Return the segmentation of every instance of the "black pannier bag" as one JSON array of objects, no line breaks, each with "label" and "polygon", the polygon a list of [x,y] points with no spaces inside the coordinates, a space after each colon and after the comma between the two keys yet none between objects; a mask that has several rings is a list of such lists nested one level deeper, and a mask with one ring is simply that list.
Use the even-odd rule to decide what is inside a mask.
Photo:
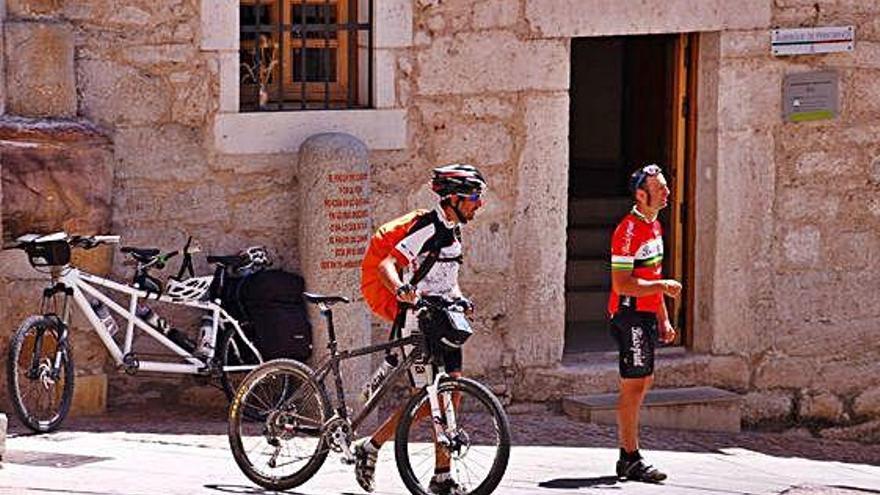
[{"label": "black pannier bag", "polygon": [[304,290],[304,279],[296,274],[279,270],[266,270],[256,272],[240,278],[230,277],[226,280],[225,289],[221,299],[223,308],[243,324],[243,330],[251,338],[265,361],[280,358],[290,358],[302,361],[308,360],[312,353],[312,329],[307,314],[302,294]]}]

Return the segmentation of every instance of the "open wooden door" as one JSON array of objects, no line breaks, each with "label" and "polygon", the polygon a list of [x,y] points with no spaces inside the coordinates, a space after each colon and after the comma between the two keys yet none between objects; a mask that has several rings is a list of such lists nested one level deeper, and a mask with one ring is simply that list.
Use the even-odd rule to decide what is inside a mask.
[{"label": "open wooden door", "polygon": [[671,187],[672,197],[669,207],[669,232],[667,236],[667,251],[665,273],[670,277],[681,281],[685,288],[681,298],[671,303],[669,310],[671,320],[678,330],[679,335],[677,343],[688,346],[692,343],[693,300],[693,271],[694,229],[693,214],[696,129],[696,88],[698,35],[694,33],[683,33],[678,35],[673,46],[674,53],[670,59],[673,65],[671,69],[672,79],[670,100],[674,106],[671,116],[671,128],[668,171],[667,179]]}]

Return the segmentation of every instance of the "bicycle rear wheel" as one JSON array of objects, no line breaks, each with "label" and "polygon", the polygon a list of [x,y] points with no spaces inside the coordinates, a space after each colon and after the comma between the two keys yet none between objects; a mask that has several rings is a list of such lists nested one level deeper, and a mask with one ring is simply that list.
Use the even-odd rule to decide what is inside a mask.
[{"label": "bicycle rear wheel", "polygon": [[245,377],[230,406],[228,434],[231,449],[236,462],[248,478],[262,487],[273,490],[286,490],[300,485],[312,477],[326,460],[329,449],[322,437],[322,427],[331,415],[329,403],[323,390],[314,379],[311,370],[306,366],[293,360],[274,360],[258,367]]},{"label": "bicycle rear wheel", "polygon": [[15,333],[10,343],[7,364],[7,375],[8,387],[16,414],[23,424],[35,432],[44,433],[53,431],[59,427],[69,412],[73,395],[74,381],[74,368],[69,343],[64,336],[64,328],[55,318],[35,315],[25,319]]},{"label": "bicycle rear wheel", "polygon": [[450,469],[451,479],[460,486],[464,493],[476,495],[488,495],[498,486],[506,470],[509,458],[510,442],[510,431],[508,419],[498,399],[485,387],[476,381],[464,378],[450,378],[440,384],[438,391],[442,414],[441,421],[451,441],[448,446],[437,446],[434,441],[434,430],[427,391],[423,389],[410,400],[398,425],[395,438],[395,458],[402,480],[411,493],[418,495],[430,495],[429,485],[436,465],[447,465]]}]

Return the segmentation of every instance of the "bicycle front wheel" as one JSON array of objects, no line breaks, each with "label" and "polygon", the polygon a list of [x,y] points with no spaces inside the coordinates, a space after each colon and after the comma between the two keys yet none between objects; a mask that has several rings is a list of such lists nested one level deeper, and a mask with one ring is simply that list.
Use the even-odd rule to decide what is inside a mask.
[{"label": "bicycle front wheel", "polygon": [[473,380],[463,378],[449,379],[442,382],[437,390],[441,413],[440,423],[446,434],[446,443],[435,442],[434,429],[427,390],[423,389],[410,400],[398,425],[395,438],[395,458],[401,478],[410,492],[417,495],[428,495],[432,493],[429,486],[436,467],[448,467],[452,481],[459,486],[462,494],[489,495],[498,486],[506,470],[509,458],[510,444],[510,431],[508,419],[497,397],[484,386]]},{"label": "bicycle front wheel", "polygon": [[22,322],[10,342],[7,364],[7,375],[8,387],[16,414],[25,426],[38,433],[51,432],[58,428],[70,410],[74,387],[74,366],[69,344],[66,338],[62,338],[64,331],[60,323],[54,318],[43,316],[30,316]]},{"label": "bicycle front wheel", "polygon": [[301,363],[291,360],[274,360],[261,365],[244,378],[230,406],[228,432],[230,445],[235,461],[249,479],[265,488],[273,490],[286,490],[300,485],[312,477],[325,461],[329,450],[322,436],[322,427],[331,415],[328,399],[323,390],[314,379],[311,370]]}]

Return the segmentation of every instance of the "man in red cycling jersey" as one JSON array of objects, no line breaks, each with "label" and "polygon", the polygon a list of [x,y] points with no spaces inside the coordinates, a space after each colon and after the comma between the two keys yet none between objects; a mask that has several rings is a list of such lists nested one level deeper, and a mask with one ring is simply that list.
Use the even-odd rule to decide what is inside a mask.
[{"label": "man in red cycling jersey", "polygon": [[[361,288],[366,300],[375,314],[387,320],[396,317],[398,302],[413,304],[421,297],[434,297],[462,304],[471,311],[473,305],[463,296],[458,283],[459,268],[462,262],[461,225],[468,223],[483,204],[482,194],[486,191],[486,181],[474,166],[463,164],[454,164],[434,169],[431,183],[432,189],[441,198],[435,208],[430,210],[417,210],[385,224],[379,228],[366,255],[362,270]],[[361,487],[368,492],[374,491],[374,474],[378,451],[394,434],[402,412],[402,408],[385,421],[372,436],[358,440],[354,445],[356,478]],[[438,448],[434,474],[429,484],[429,491],[434,494],[459,495],[462,491],[459,485],[450,475],[450,461],[448,453]],[[449,376],[461,376],[462,354],[460,349],[443,349],[444,367]],[[414,386],[422,386],[431,379],[429,367],[416,366],[411,375]],[[426,274],[414,283],[409,283],[430,256],[435,257]],[[408,311],[403,333],[408,336],[418,324],[412,313]]]},{"label": "man in red cycling jersey", "polygon": [[612,334],[619,346],[620,387],[617,414],[620,457],[615,467],[619,480],[633,480],[657,483],[666,479],[666,475],[644,461],[639,451],[639,411],[644,398],[653,381],[655,340],[670,344],[675,338],[675,330],[670,321],[663,295],[675,298],[679,295],[682,287],[678,281],[662,278],[663,243],[661,225],[657,218],[658,212],[667,205],[670,190],[659,166],[652,164],[640,168],[632,174],[629,184],[635,204],[615,229],[611,244],[612,288],[608,306]]}]

